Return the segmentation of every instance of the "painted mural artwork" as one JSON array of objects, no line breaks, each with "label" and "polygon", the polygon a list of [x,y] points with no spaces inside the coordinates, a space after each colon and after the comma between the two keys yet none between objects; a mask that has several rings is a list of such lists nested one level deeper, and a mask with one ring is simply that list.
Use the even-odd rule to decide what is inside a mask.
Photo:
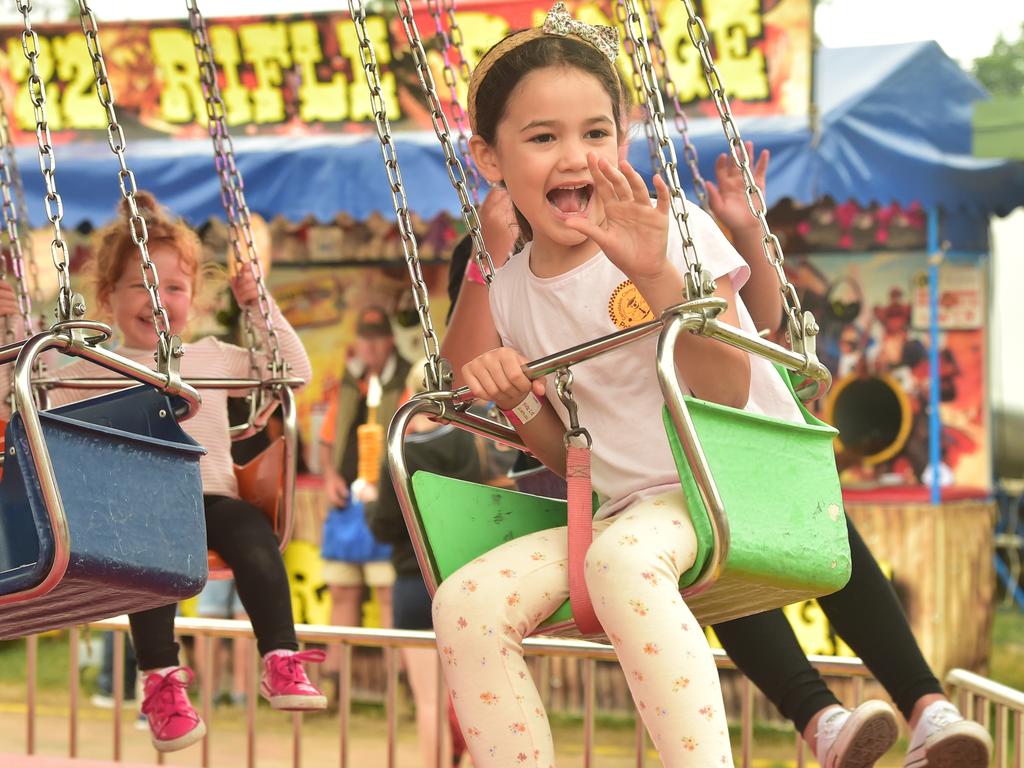
[{"label": "painted mural artwork", "polygon": [[939,467],[931,466],[929,458],[930,347],[925,216],[919,206],[862,206],[824,201],[808,209],[780,207],[772,212],[787,251],[787,272],[800,293],[804,308],[812,310],[821,328],[816,352],[834,376],[832,389],[813,409],[841,431],[835,448],[845,490],[854,497],[923,499],[936,471],[940,485],[964,495],[983,493],[990,483],[991,463],[985,389],[985,275],[977,256],[950,257],[939,269],[939,413],[942,424]]}]

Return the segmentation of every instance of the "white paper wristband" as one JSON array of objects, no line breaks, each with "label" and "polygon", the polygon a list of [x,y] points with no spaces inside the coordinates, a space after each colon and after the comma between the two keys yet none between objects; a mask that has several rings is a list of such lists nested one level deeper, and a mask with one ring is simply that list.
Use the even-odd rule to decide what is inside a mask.
[{"label": "white paper wristband", "polygon": [[537,398],[533,392],[530,392],[522,402],[510,410],[502,410],[502,412],[509,420],[513,426],[517,427],[525,425],[539,414],[542,408],[542,402]]}]

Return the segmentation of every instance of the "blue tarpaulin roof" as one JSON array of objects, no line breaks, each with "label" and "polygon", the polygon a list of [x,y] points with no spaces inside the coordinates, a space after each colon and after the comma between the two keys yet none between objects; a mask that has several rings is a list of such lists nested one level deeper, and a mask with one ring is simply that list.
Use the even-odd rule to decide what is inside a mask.
[{"label": "blue tarpaulin roof", "polygon": [[[767,186],[769,204],[787,197],[806,204],[824,196],[863,203],[918,202],[983,222],[992,214],[1004,215],[1024,202],[1024,163],[971,157],[971,105],[988,94],[932,41],[893,45],[819,50],[816,55],[815,86],[820,128],[813,134],[806,118],[779,116],[740,120],[742,135],[773,153]],[[331,219],[342,210],[362,219],[375,210],[393,218],[391,196],[375,136],[329,135],[312,137],[237,137],[234,144],[250,207],[268,217]],[[141,188],[150,189],[167,206],[195,223],[223,214],[209,140],[136,141],[128,145],[128,160]],[[76,144],[57,147],[57,184],[64,200],[66,223],[106,221],[117,203],[116,161],[106,144]],[[445,210],[457,215],[460,207],[448,181],[443,154],[432,133],[398,133],[396,145],[411,208],[426,218]],[[690,120],[691,135],[699,153],[702,172],[712,178],[715,157],[726,148],[719,120]],[[18,149],[33,225],[43,224],[43,186],[32,146]],[[642,132],[636,127],[630,156],[640,170],[650,168]]]}]

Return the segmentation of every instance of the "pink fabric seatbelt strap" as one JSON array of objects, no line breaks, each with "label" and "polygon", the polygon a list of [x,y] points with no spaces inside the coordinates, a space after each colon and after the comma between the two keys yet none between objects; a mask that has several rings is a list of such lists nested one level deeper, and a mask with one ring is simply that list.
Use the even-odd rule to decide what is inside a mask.
[{"label": "pink fabric seatbelt strap", "polygon": [[568,513],[568,558],[569,598],[577,628],[584,635],[603,634],[603,629],[594,611],[585,580],[584,569],[585,558],[592,540],[593,515],[590,452],[588,448],[570,445],[567,449],[566,466]]}]

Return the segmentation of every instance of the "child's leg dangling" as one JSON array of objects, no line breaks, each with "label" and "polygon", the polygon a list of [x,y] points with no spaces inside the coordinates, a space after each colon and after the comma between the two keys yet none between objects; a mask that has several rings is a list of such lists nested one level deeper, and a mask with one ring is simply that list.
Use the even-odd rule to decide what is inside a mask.
[{"label": "child's leg dangling", "polygon": [[697,544],[681,490],[640,501],[618,516],[592,543],[586,559],[586,579],[596,613],[615,648],[639,712],[667,768],[683,766],[729,766],[733,763],[718,673],[704,633],[677,589],[680,576],[694,561]]},{"label": "child's leg dangling", "polygon": [[566,528],[556,528],[515,539],[468,564],[442,583],[433,601],[434,625],[443,668],[475,768],[507,768],[511,766],[554,767],[554,750],[548,721],[540,696],[523,657],[522,639],[562,604],[568,596]]}]

